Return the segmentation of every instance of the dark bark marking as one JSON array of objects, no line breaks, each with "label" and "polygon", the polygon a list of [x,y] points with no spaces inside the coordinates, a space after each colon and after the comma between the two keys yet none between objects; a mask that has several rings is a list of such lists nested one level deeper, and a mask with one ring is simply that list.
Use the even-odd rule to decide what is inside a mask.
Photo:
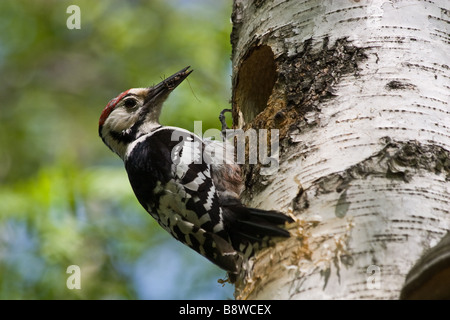
[{"label": "dark bark marking", "polygon": [[[317,189],[315,193],[317,195],[333,192],[345,192],[354,180],[364,179],[371,175],[382,176],[392,180],[401,180],[407,183],[411,180],[418,170],[424,170],[438,174],[445,174],[446,181],[450,181],[450,152],[440,146],[431,144],[430,145],[422,144],[416,141],[394,141],[385,136],[385,145],[383,149],[366,159],[358,163],[343,171],[332,174],[318,179],[313,183],[312,187]],[[307,193],[302,190],[294,200],[293,207],[301,211],[306,201]],[[339,199],[338,205],[345,205],[345,199]],[[343,216],[343,210],[338,212]]]},{"label": "dark bark marking", "polygon": [[396,80],[392,80],[386,84],[386,89],[391,90],[413,90],[417,87],[416,86],[410,83],[407,83]]}]

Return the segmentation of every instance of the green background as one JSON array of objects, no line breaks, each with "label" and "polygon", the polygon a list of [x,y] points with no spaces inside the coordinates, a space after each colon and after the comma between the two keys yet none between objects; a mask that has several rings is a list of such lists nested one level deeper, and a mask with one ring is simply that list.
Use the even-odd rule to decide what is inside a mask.
[{"label": "green background", "polygon": [[[157,224],[139,205],[132,192],[121,160],[105,147],[98,136],[98,120],[103,107],[115,96],[126,89],[153,85],[189,64],[194,70],[188,80],[178,87],[166,103],[161,120],[162,124],[182,127],[193,131],[193,120],[203,120],[203,130],[221,127],[217,117],[222,109],[229,107],[231,65],[230,61],[231,1],[182,0],[158,1],[65,1],[1,0],[0,6],[0,299],[217,299],[232,298],[233,287],[227,283],[224,287],[216,281],[226,273],[170,237]],[[81,289],[68,290],[66,268],[77,264],[81,269]],[[66,23],[71,14],[66,12],[68,5],[79,5],[81,12],[81,29],[68,30]]]}]

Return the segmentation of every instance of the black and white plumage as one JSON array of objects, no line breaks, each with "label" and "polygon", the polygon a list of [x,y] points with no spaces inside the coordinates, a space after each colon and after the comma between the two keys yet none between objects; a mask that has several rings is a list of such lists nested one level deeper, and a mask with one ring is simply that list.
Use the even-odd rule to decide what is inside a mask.
[{"label": "black and white plumage", "polygon": [[243,258],[248,258],[257,247],[272,237],[288,237],[290,233],[281,227],[292,219],[278,212],[245,207],[238,198],[243,188],[239,165],[223,160],[230,155],[224,153],[224,145],[216,141],[204,140],[190,132],[180,128],[161,126],[158,121],[163,103],[173,89],[179,85],[191,72],[187,67],[153,87],[127,90],[109,102],[103,111],[99,123],[99,134],[105,144],[122,158],[133,190],[139,202],[162,227],[174,237],[232,274],[238,273]]}]

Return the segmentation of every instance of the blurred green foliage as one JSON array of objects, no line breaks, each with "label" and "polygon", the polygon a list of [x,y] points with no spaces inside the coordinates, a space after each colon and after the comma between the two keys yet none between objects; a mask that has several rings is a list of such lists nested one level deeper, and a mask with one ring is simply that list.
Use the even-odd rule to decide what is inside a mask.
[{"label": "blurred green foliage", "polygon": [[[169,98],[162,113],[162,123],[193,130],[193,120],[203,120],[203,130],[219,126],[218,113],[227,106],[230,95],[230,46],[229,42],[231,1],[184,0],[122,1],[1,0],[0,6],[0,299],[188,299],[231,298],[233,289],[230,285],[223,287],[217,282],[225,273],[165,233],[139,205],[130,188],[121,160],[104,146],[98,136],[98,117],[108,101],[127,88],[150,86],[189,64],[195,71]],[[81,267],[81,289],[68,290],[66,283],[69,276],[65,271],[70,264]],[[70,15],[65,9],[73,3],[81,8],[81,29],[69,30],[65,24]]]}]

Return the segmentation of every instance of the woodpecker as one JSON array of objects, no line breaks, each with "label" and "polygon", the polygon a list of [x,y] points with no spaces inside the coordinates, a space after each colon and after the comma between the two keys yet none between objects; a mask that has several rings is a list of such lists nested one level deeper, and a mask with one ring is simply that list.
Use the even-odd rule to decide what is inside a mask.
[{"label": "woodpecker", "polygon": [[217,151],[218,142],[201,138],[193,133],[177,127],[163,126],[158,122],[163,104],[170,94],[192,71],[186,67],[154,86],[146,88],[133,88],[121,93],[107,104],[99,118],[99,134],[104,143],[123,160],[131,186],[140,204],[161,226],[175,238],[202,255],[232,275],[236,275],[240,270],[243,260],[248,258],[259,248],[267,244],[275,237],[289,237],[289,233],[284,227],[285,223],[294,221],[289,217],[275,210],[263,210],[244,206],[239,198],[243,188],[240,166],[230,161],[214,161],[211,156],[214,152],[207,152],[212,148]]}]

